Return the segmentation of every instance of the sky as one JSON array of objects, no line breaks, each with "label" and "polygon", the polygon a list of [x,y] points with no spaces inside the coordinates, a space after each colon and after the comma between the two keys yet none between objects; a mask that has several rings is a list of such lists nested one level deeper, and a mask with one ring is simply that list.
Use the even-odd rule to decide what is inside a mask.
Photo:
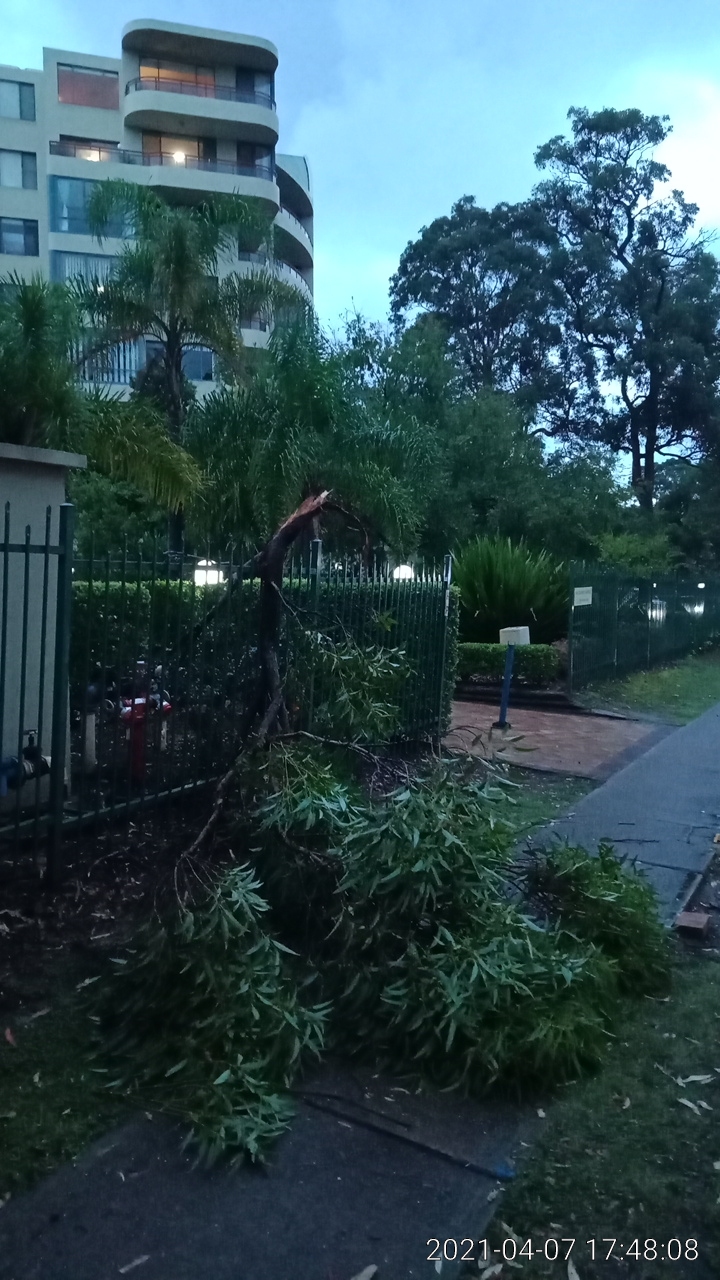
[{"label": "sky", "polygon": [[[720,231],[720,5],[717,0],[536,0],[240,0],[206,0],[200,8],[203,25],[271,38],[280,51],[276,86],[281,132],[279,151],[306,154],[311,168],[315,206],[315,296],[320,321],[334,332],[355,309],[376,322],[387,318],[389,280],[407,243],[465,193],[484,206],[526,198],[537,176],[532,157],[537,146],[566,130],[570,106],[633,108],[670,116],[674,130],[658,156],[673,170],[673,183],[700,206],[700,224]],[[0,62],[39,68],[44,46],[117,57],[122,26],[138,16],[198,24],[199,6],[189,0],[158,0],[144,7],[122,0],[107,7],[83,0],[0,0],[3,18]]]}]

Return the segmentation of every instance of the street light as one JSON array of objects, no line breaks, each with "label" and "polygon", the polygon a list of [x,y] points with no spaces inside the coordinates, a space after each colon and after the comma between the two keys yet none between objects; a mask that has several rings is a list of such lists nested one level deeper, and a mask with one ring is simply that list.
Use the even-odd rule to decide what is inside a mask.
[{"label": "street light", "polygon": [[413,568],[409,565],[399,565],[394,569],[392,574],[393,580],[407,580],[414,579],[415,576]]},{"label": "street light", "polygon": [[217,563],[211,560],[202,559],[198,561],[197,566],[194,572],[194,581],[196,586],[217,585],[222,584],[225,580],[224,574],[222,570],[218,568]]}]

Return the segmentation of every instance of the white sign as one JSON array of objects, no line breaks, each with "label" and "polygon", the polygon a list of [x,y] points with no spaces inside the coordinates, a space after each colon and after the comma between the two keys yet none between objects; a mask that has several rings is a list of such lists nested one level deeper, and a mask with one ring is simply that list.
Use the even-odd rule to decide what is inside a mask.
[{"label": "white sign", "polygon": [[592,604],[592,596],[593,588],[590,586],[586,587],[574,587],[573,607],[588,606]]}]

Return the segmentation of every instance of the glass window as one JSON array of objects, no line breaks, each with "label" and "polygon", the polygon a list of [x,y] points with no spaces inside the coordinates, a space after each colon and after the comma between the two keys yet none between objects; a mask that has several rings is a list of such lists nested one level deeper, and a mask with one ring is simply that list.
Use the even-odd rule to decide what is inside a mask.
[{"label": "glass window", "polygon": [[23,186],[22,153],[18,151],[0,150],[0,186],[21,188]]},{"label": "glass window", "polygon": [[[51,176],[50,181],[50,230],[57,232],[65,232],[77,234],[91,234],[88,220],[87,209],[92,192],[97,184],[94,180]],[[105,235],[119,237],[132,234],[125,224],[122,216],[118,214],[113,217],[108,224]]]},{"label": "glass window", "polygon": [[77,277],[81,277],[86,280],[106,280],[112,272],[117,258],[109,255],[78,254],[54,251],[51,254],[51,278],[55,281],[64,281]]},{"label": "glass window", "polygon": [[213,68],[165,61],[156,59],[143,58],[140,65],[140,78],[162,81],[170,85],[177,83],[192,84],[209,87],[215,87],[215,72]]},{"label": "glass window", "polygon": [[26,219],[18,219],[1,217],[0,222],[0,253],[24,256],[38,256],[39,252],[38,241],[38,225],[37,221]]},{"label": "glass window", "polygon": [[35,93],[33,85],[14,81],[0,80],[0,116],[35,121]]},{"label": "glass window", "polygon": [[33,189],[37,189],[37,165],[35,153],[27,153],[9,150],[0,150],[0,187],[13,187]]},{"label": "glass window", "polygon": [[119,81],[117,72],[58,64],[58,98],[61,103],[115,110],[119,110]]},{"label": "glass window", "polygon": [[206,348],[194,348],[183,351],[182,364],[183,372],[188,379],[196,382],[213,380],[213,352]]}]

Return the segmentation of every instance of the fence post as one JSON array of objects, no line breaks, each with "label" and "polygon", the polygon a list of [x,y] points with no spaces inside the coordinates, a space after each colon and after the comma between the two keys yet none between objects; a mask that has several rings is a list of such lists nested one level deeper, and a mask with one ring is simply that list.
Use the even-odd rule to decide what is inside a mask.
[{"label": "fence post", "polygon": [[[312,539],[310,546],[310,552],[309,575],[311,579],[310,594],[310,604],[315,631],[317,631],[317,620],[319,597],[320,578],[322,558],[322,539]],[[315,676],[312,672],[310,679],[308,694],[307,727],[310,733],[312,729],[315,691]]]},{"label": "fence post", "polygon": [[434,749],[439,751],[442,734],[442,721],[444,705],[445,670],[447,654],[447,642],[451,584],[452,578],[452,556],[448,554],[444,557],[443,570],[443,623],[440,672],[438,703],[438,714],[437,731],[433,745]]},{"label": "fence post", "polygon": [[61,844],[65,788],[70,640],[70,626],[72,595],[72,578],[74,511],[72,504],[64,503],[59,507],[59,551],[58,555],[51,744],[50,797],[50,820],[45,877],[45,886],[50,889],[57,888],[61,875]]},{"label": "fence post", "polygon": [[572,700],[573,692],[574,660],[573,639],[574,599],[575,565],[573,561],[569,566],[568,615],[568,644],[567,667],[567,688],[568,698]]}]

